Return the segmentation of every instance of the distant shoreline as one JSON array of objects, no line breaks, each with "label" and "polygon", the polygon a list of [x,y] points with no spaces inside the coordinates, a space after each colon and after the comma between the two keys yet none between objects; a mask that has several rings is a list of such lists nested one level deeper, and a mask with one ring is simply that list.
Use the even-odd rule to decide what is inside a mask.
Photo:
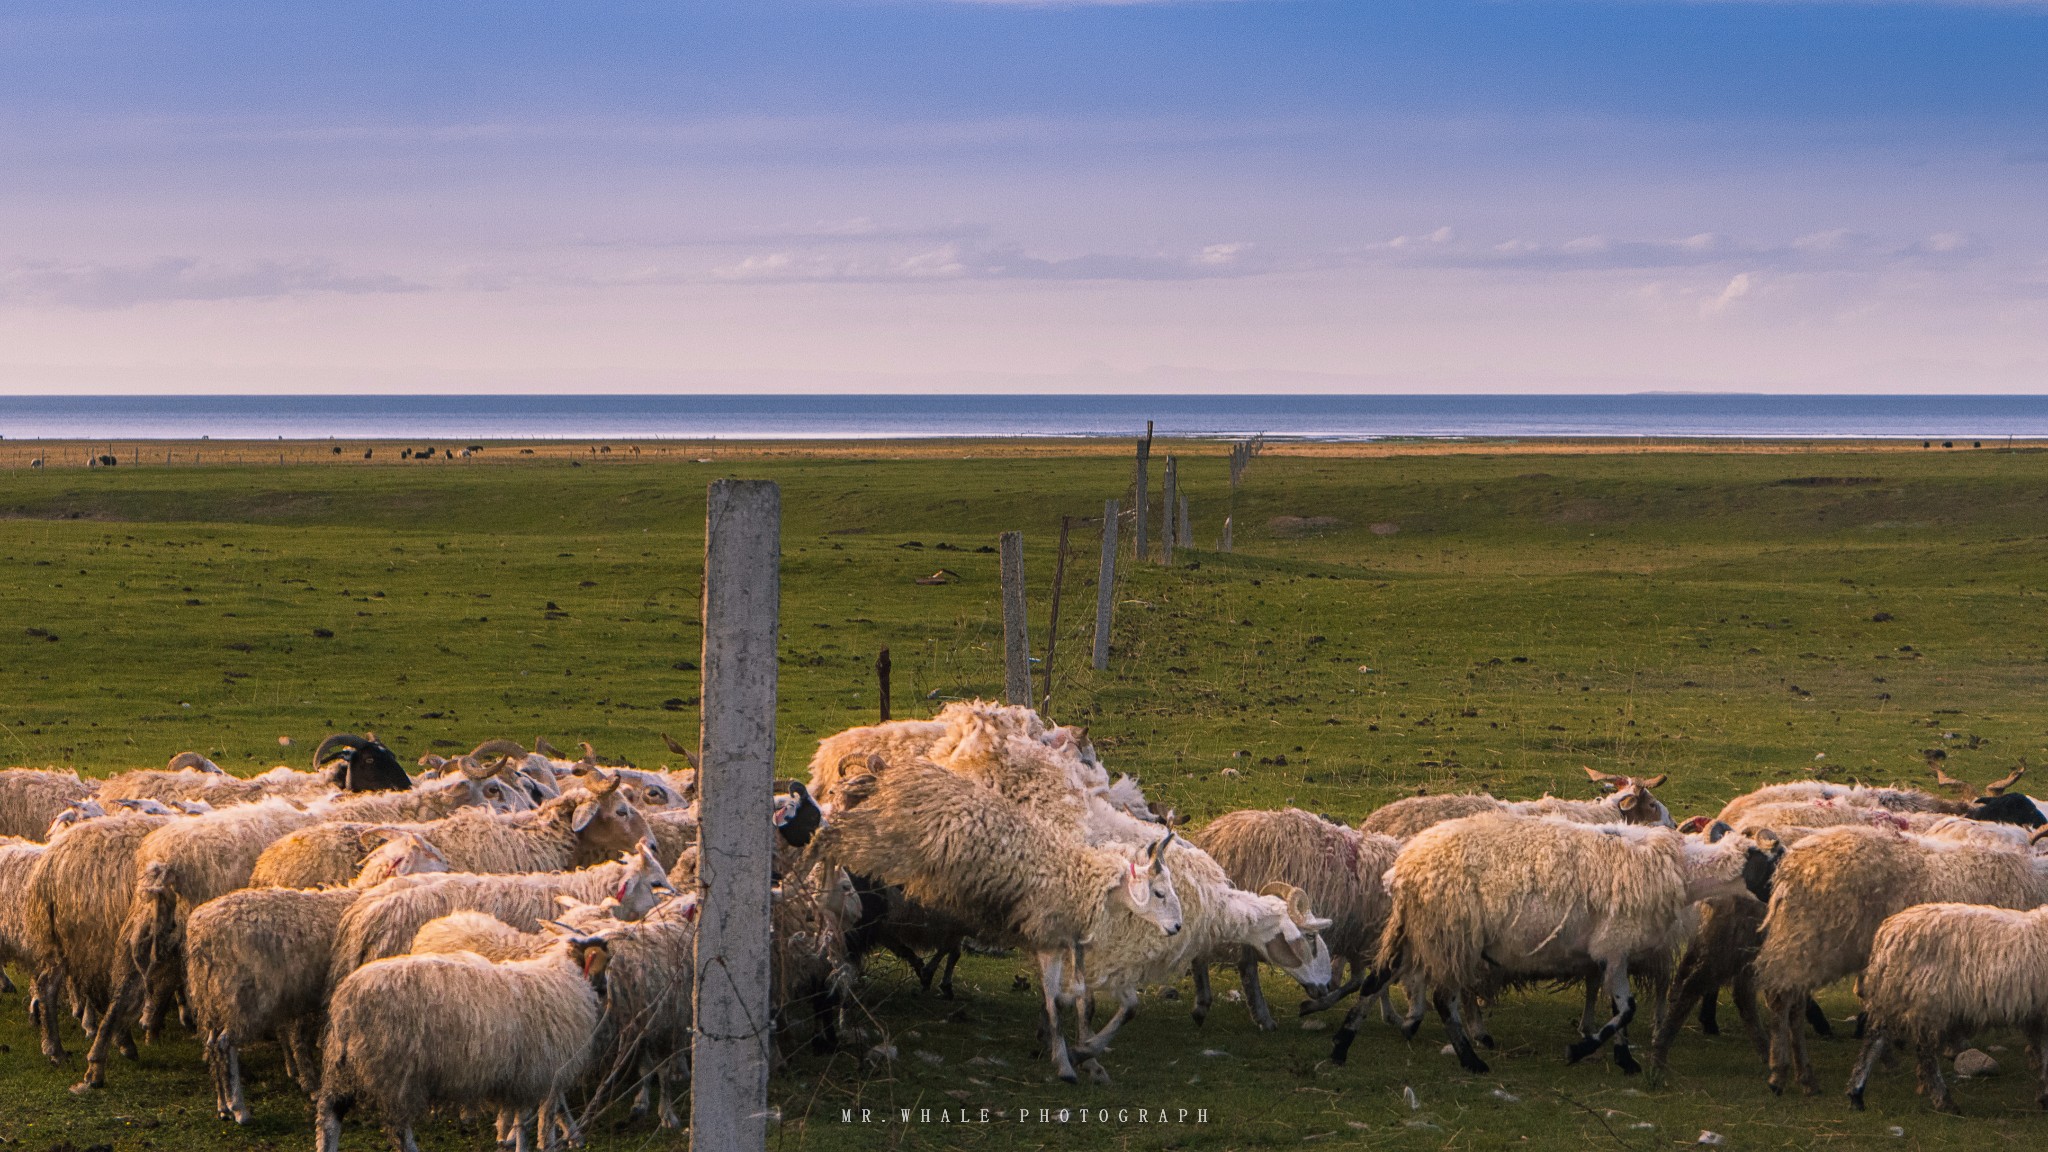
[{"label": "distant shoreline", "polygon": [[[572,439],[546,441],[418,438],[219,440],[53,440],[0,439],[0,469],[23,470],[40,458],[48,469],[86,469],[99,456],[115,456],[117,468],[212,467],[492,467],[518,463],[569,462],[611,467],[656,464],[714,464],[779,459],[858,460],[1124,457],[1134,451],[1131,437],[962,437],[762,440]],[[1392,437],[1370,440],[1266,438],[1262,451],[1267,456],[1357,459],[1459,455],[1568,456],[1662,454],[1867,454],[1900,453],[1975,454],[2048,451],[2048,438],[1908,440],[1898,438],[1590,437]],[[1223,456],[1230,450],[1228,438],[1155,437],[1154,455]],[[432,460],[410,454],[432,446]]]}]

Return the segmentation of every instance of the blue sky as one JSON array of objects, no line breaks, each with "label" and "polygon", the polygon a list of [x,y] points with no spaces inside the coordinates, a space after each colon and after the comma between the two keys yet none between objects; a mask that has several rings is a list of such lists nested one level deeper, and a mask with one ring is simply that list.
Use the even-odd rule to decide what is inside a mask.
[{"label": "blue sky", "polygon": [[1069,4],[953,0],[755,0],[749,3],[48,4],[12,13],[0,36],[0,388],[7,391],[1520,390],[2037,391],[2048,385],[2048,4],[1298,0]]}]

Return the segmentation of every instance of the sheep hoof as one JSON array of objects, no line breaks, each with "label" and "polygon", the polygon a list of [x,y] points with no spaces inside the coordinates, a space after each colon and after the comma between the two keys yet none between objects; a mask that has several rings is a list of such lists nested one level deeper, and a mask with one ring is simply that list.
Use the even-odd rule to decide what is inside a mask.
[{"label": "sheep hoof", "polygon": [[1846,1093],[1851,1109],[1861,1112],[1865,1110],[1864,1093],[1859,1090],[1852,1090]]},{"label": "sheep hoof", "polygon": [[1412,1023],[1402,1023],[1398,1025],[1398,1029],[1403,1039],[1411,1041],[1419,1034],[1421,1023],[1419,1020]]},{"label": "sheep hoof", "polygon": [[1596,1037],[1587,1036],[1570,1044],[1567,1049],[1567,1056],[1568,1064],[1574,1064],[1578,1063],[1598,1050],[1602,1042]]},{"label": "sheep hoof", "polygon": [[1489,1064],[1475,1054],[1460,1052],[1459,1059],[1461,1066],[1468,1072],[1475,1075],[1486,1075],[1490,1070]]},{"label": "sheep hoof", "polygon": [[1092,1058],[1084,1062],[1083,1067],[1088,1073],[1091,1082],[1098,1085],[1107,1085],[1111,1083],[1111,1079],[1105,1068],[1097,1061]]},{"label": "sheep hoof", "polygon": [[1618,1047],[1614,1050],[1614,1064],[1626,1075],[1636,1075],[1642,1071],[1641,1065],[1633,1057],[1628,1048]]},{"label": "sheep hoof", "polygon": [[1480,1034],[1474,1038],[1478,1045],[1490,1051],[1498,1050],[1498,1045],[1495,1039],[1489,1034]]}]

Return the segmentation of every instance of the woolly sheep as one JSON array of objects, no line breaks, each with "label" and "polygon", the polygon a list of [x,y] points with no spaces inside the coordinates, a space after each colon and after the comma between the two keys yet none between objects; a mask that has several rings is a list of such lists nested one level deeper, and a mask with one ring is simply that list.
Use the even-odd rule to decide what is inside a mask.
[{"label": "woolly sheep", "polygon": [[1861,988],[1868,1033],[1846,1093],[1853,1108],[1862,1110],[1866,1085],[1876,1062],[1890,1043],[1900,1043],[1914,1052],[1920,1086],[1936,1111],[1960,1113],[1938,1064],[1944,1048],[1984,1029],[2013,1025],[2023,1033],[2037,1066],[2037,1103],[2048,1109],[2048,907],[2023,911],[1961,903],[1928,903],[1903,910],[1885,920],[1874,937]]},{"label": "woolly sheep", "polygon": [[[1076,1019],[1080,1042],[1073,1054],[1087,1062],[1101,1055],[1122,1026],[1136,1014],[1143,986],[1171,980],[1196,960],[1222,950],[1243,950],[1280,967],[1312,991],[1320,992],[1330,980],[1330,953],[1316,935],[1331,923],[1311,914],[1300,889],[1278,882],[1257,893],[1234,886],[1222,867],[1206,852],[1170,837],[1159,842],[1168,875],[1181,902],[1183,929],[1178,933],[1163,937],[1147,923],[1131,918],[1113,918],[1085,944],[1085,965],[1077,960],[1074,983],[1115,992],[1119,1007],[1100,1032],[1090,1035],[1085,1011]],[[1097,1066],[1090,1069],[1099,1082],[1107,1077]]]},{"label": "woolly sheep", "polygon": [[527,1119],[539,1113],[539,1129],[548,1130],[550,1105],[565,1086],[578,1080],[587,1065],[600,1019],[600,998],[609,957],[602,940],[570,938],[535,959],[494,963],[472,953],[391,957],[363,966],[340,984],[332,999],[317,1114],[319,1152],[340,1152],[341,1118],[357,1104],[369,1104],[381,1117],[396,1147],[414,1149],[413,1128],[432,1106],[493,1108],[512,1121],[518,1152],[528,1152]]},{"label": "woolly sheep", "polygon": [[1817,1090],[1796,1015],[1814,991],[1865,969],[1876,932],[1886,918],[1912,905],[1936,902],[1964,902],[2025,910],[2048,902],[2048,860],[2004,845],[1926,837],[1877,828],[1850,826],[1816,832],[1789,848],[1781,864],[1763,928],[1764,939],[1754,963],[1758,991],[1765,999],[1771,1040],[1768,1085],[1779,1092],[1794,1074],[1808,1093]]},{"label": "woolly sheep", "polygon": [[0,771],[0,837],[16,837],[32,840],[45,840],[53,821],[71,805],[94,796],[98,783],[81,780],[75,772],[14,768]]},{"label": "woolly sheep", "polygon": [[307,803],[334,793],[335,787],[326,774],[297,772],[282,765],[248,779],[228,775],[210,761],[194,753],[180,753],[165,770],[136,770],[111,776],[101,784],[96,795],[104,802],[125,798],[145,798],[168,802],[179,800],[202,800],[217,806],[258,800],[270,795]]},{"label": "woolly sheep", "polygon": [[251,1114],[242,1094],[239,1052],[250,1041],[274,1035],[284,1052],[287,1067],[310,1096],[315,1092],[319,1061],[317,1045],[335,938],[344,912],[371,886],[391,877],[446,871],[446,863],[432,846],[414,834],[383,829],[356,885],[329,889],[251,888],[230,893],[196,907],[186,923],[187,988],[215,1089],[217,1111],[222,1118],[246,1124]]},{"label": "woolly sheep", "polygon": [[[55,1064],[66,1059],[59,1029],[60,992],[70,991],[74,1010],[95,1023],[104,1013],[113,990],[114,967],[111,961],[121,945],[120,933],[137,881],[135,854],[145,837],[174,818],[123,812],[76,825],[55,839],[30,869],[23,906],[28,928],[28,952],[37,959],[35,997],[42,1006],[42,1052]],[[124,1030],[111,1038],[125,1055],[134,1049]]]},{"label": "woolly sheep", "polygon": [[[1302,889],[1307,905],[1331,922],[1319,934],[1333,959],[1344,959],[1351,973],[1346,984],[1314,999],[1315,1010],[1334,1005],[1364,982],[1392,903],[1382,878],[1400,850],[1400,840],[1343,826],[1298,809],[1246,810],[1224,814],[1190,836],[1190,842],[1212,856],[1238,887],[1257,891],[1276,881]],[[1256,957],[1248,953],[1238,960],[1243,995],[1260,1029],[1276,1028],[1258,980]],[[1201,1023],[1211,1003],[1206,958],[1197,957],[1194,970],[1196,986],[1195,1020]]]},{"label": "woolly sheep", "polygon": [[30,949],[25,900],[28,875],[48,846],[40,841],[0,835],[0,992],[13,992],[15,988],[6,971],[10,965],[23,975],[25,981],[32,983],[35,959]]},{"label": "woolly sheep", "polygon": [[[1625,1029],[1636,1008],[1628,973],[1631,960],[1671,950],[1683,939],[1687,906],[1719,895],[1767,894],[1775,856],[1745,838],[1725,837],[1715,843],[1657,828],[1578,824],[1561,820],[1490,813],[1440,824],[1420,833],[1403,848],[1388,874],[1394,905],[1382,938],[1375,979],[1410,973],[1426,983],[1462,1066],[1478,1074],[1488,1067],[1475,1054],[1456,1005],[1460,994],[1488,994],[1512,979],[1575,978],[1596,969],[1615,1010],[1612,1019],[1568,1047],[1568,1059],[1575,1063],[1615,1038],[1615,1060],[1625,1072],[1638,1070],[1626,1047]],[[1340,1030],[1332,1057],[1341,1061],[1352,1036]]]},{"label": "woolly sheep", "polygon": [[[650,829],[638,812],[618,794],[615,777],[594,792],[573,789],[531,811],[502,815],[473,805],[439,821],[398,825],[427,837],[447,858],[453,871],[498,873],[559,871],[602,860],[647,841]],[[355,873],[364,852],[359,839],[366,826],[345,821],[309,827],[281,839],[263,854],[252,874],[252,883],[309,888],[345,882]]]},{"label": "woolly sheep", "polygon": [[643,848],[611,862],[569,873],[478,874],[455,872],[439,875],[401,877],[378,885],[347,911],[337,937],[330,973],[330,985],[338,985],[348,973],[370,961],[407,952],[418,929],[428,921],[451,912],[466,910],[484,911],[523,931],[532,931],[556,914],[558,895],[593,904],[609,897],[619,901],[614,915],[623,920],[638,919],[674,889],[652,854]]},{"label": "woolly sheep", "polygon": [[1666,781],[1665,775],[1643,778],[1612,775],[1588,767],[1583,769],[1593,782],[1612,792],[1599,801],[1572,801],[1549,796],[1530,801],[1506,802],[1487,795],[1416,796],[1395,801],[1371,813],[1360,826],[1365,831],[1405,840],[1438,823],[1490,812],[1508,812],[1529,816],[1553,816],[1581,823],[1622,823],[1670,827],[1673,822],[1667,809],[1652,793]]},{"label": "woolly sheep", "polygon": [[1926,812],[1960,814],[1966,805],[1914,789],[1835,784],[1822,781],[1809,780],[1766,786],[1730,800],[1716,818],[1739,828],[1746,809],[1767,804],[1828,800],[1853,806],[1881,808],[1896,812]]},{"label": "woolly sheep", "polygon": [[1160,849],[1094,848],[1083,843],[1075,830],[924,759],[893,765],[871,755],[865,775],[840,781],[840,805],[812,845],[819,857],[903,888],[908,896],[964,921],[985,942],[1014,944],[1032,951],[1039,965],[1048,1042],[1056,1072],[1070,1083],[1077,1079],[1060,1024],[1060,1010],[1068,1001],[1063,973],[1073,942],[1101,935],[1113,917],[1137,916],[1169,935],[1180,930],[1180,902],[1165,871]]}]

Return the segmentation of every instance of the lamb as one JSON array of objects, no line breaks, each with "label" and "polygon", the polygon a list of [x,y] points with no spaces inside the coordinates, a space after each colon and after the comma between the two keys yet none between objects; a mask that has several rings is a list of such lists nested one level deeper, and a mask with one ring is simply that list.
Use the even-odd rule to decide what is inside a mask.
[{"label": "lamb", "polygon": [[495,964],[473,953],[390,957],[352,972],[335,991],[331,1005],[317,1115],[319,1152],[339,1152],[341,1119],[357,1103],[369,1103],[382,1117],[394,1144],[407,1152],[414,1150],[413,1127],[433,1106],[492,1107],[512,1123],[518,1152],[528,1152],[527,1119],[539,1112],[539,1129],[548,1130],[552,1101],[586,1069],[599,1023],[608,952],[602,940],[573,936],[538,958]]},{"label": "lamb", "polygon": [[2000,1026],[2017,1026],[2025,1036],[2037,1065],[2038,1103],[2048,1109],[2048,907],[2022,911],[1964,903],[1930,903],[1908,908],[1886,919],[1875,936],[1862,983],[1864,1014],[1870,1028],[1846,1093],[1853,1108],[1863,1109],[1866,1084],[1877,1060],[1894,1041],[1914,1050],[1920,1086],[1936,1111],[1960,1113],[1938,1064],[1943,1048],[1979,1030]]},{"label": "lamb", "polygon": [[[1331,922],[1320,934],[1332,957],[1346,960],[1350,981],[1313,1000],[1313,1011],[1336,1004],[1364,981],[1392,903],[1382,878],[1402,847],[1393,837],[1345,827],[1296,808],[1275,811],[1245,810],[1224,814],[1191,836],[1191,843],[1213,857],[1239,888],[1258,890],[1276,882],[1302,889],[1308,905]],[[1258,980],[1256,956],[1247,951],[1237,962],[1246,1003],[1261,1030],[1276,1028]],[[1207,959],[1195,959],[1195,1020],[1200,1024],[1210,1007]]]},{"label": "lamb", "polygon": [[1787,851],[1763,927],[1764,939],[1754,964],[1758,992],[1765,998],[1771,1040],[1768,1085],[1779,1092],[1794,1073],[1807,1092],[1817,1091],[1795,1014],[1815,990],[1865,969],[1876,932],[1886,918],[1914,904],[1960,902],[2026,910],[2048,902],[2048,860],[2004,845],[1926,837],[1878,828],[1847,826],[1813,833]]},{"label": "lamb", "polygon": [[56,818],[74,803],[87,800],[95,795],[98,784],[82,780],[73,772],[15,768],[0,771],[0,837],[15,837],[42,841]]},{"label": "lamb", "polygon": [[453,872],[444,875],[400,877],[376,886],[346,913],[338,933],[330,973],[330,986],[338,986],[348,973],[370,961],[407,952],[418,929],[428,921],[451,912],[469,910],[484,911],[523,931],[536,931],[540,923],[556,916],[558,895],[593,904],[609,897],[618,902],[613,914],[623,920],[638,919],[675,890],[657,861],[644,847],[608,863],[567,873],[477,874]]},{"label": "lamb", "polygon": [[1405,840],[1438,823],[1491,812],[1508,812],[1530,816],[1553,816],[1581,823],[1597,824],[1616,823],[1670,827],[1674,824],[1668,810],[1651,792],[1666,781],[1666,775],[1642,778],[1606,774],[1586,766],[1588,778],[1611,793],[1597,802],[1570,801],[1549,796],[1530,801],[1506,802],[1487,795],[1416,796],[1395,801],[1373,812],[1361,824],[1362,830]]},{"label": "lamb", "polygon": [[251,888],[225,894],[194,909],[186,924],[187,989],[215,1088],[217,1111],[222,1118],[245,1124],[251,1115],[241,1088],[239,1050],[251,1041],[274,1035],[285,1053],[287,1067],[311,1097],[317,1090],[318,1042],[335,936],[344,913],[367,889],[391,877],[446,871],[447,865],[435,849],[413,833],[381,829],[374,835],[378,842],[354,885],[328,889]]},{"label": "lamb", "polygon": [[811,845],[819,858],[903,887],[909,897],[962,920],[984,941],[1014,944],[1032,951],[1040,967],[1045,1033],[1056,1072],[1067,1082],[1078,1081],[1062,1031],[1059,1011],[1070,1002],[1062,975],[1075,942],[1103,935],[1113,919],[1133,915],[1169,935],[1181,930],[1181,904],[1163,864],[1164,838],[1149,851],[1130,847],[1096,848],[1083,843],[1075,830],[924,759],[894,765],[870,755],[866,774],[839,782],[839,808]]},{"label": "lamb", "polygon": [[[1568,1060],[1578,1062],[1614,1038],[1616,1063],[1627,1073],[1640,1070],[1627,1050],[1625,1030],[1636,1008],[1628,968],[1640,959],[1669,953],[1684,938],[1686,908],[1698,901],[1749,892],[1760,899],[1768,893],[1777,855],[1746,839],[1726,836],[1714,843],[1659,828],[1579,824],[1553,819],[1484,814],[1436,825],[1405,845],[1388,874],[1394,904],[1382,938],[1374,980],[1383,984],[1393,974],[1411,975],[1426,983],[1462,1066],[1478,1074],[1488,1069],[1474,1051],[1456,1004],[1464,994],[1485,995],[1518,978],[1576,978],[1596,970],[1615,1008],[1612,1018],[1568,1047]],[[1332,1057],[1341,1060],[1350,1038],[1340,1033]]]},{"label": "lamb", "polygon": [[[596,791],[573,790],[550,800],[536,810],[503,815],[472,805],[440,821],[399,825],[428,838],[446,857],[455,871],[508,873],[559,871],[602,860],[649,840],[649,827],[638,811],[617,794],[618,779],[609,776],[596,784]],[[265,851],[252,872],[251,883],[295,887],[314,887],[346,882],[356,871],[364,852],[359,838],[367,825],[345,821],[309,827],[282,838]]]}]

